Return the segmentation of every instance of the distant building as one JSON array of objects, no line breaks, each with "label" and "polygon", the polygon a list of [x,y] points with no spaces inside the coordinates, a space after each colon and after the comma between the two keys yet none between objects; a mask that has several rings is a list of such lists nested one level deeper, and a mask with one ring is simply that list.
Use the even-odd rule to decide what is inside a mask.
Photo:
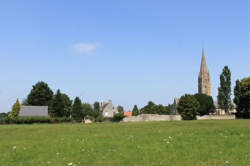
[{"label": "distant building", "polygon": [[[220,108],[218,102],[216,102],[218,101],[214,102],[215,110],[214,114],[221,115],[225,115],[226,114],[225,110]],[[233,108],[229,109],[228,113],[229,111],[229,114],[234,114],[238,111],[236,111],[236,107],[234,103],[232,101],[231,103],[232,107]]]},{"label": "distant building", "polygon": [[124,116],[132,116],[132,112],[130,111],[124,111]]},{"label": "distant building", "polygon": [[104,117],[109,117],[107,118],[113,117],[115,113],[118,113],[118,111],[116,107],[112,104],[112,100],[107,101],[109,102],[105,102],[101,103],[100,108],[102,113]]},{"label": "distant building", "polygon": [[49,116],[48,113],[48,106],[21,106],[19,114],[19,116]]}]

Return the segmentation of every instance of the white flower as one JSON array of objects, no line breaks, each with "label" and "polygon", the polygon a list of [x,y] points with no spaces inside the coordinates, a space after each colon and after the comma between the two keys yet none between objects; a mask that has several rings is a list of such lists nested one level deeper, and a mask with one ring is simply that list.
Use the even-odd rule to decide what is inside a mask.
[{"label": "white flower", "polygon": [[51,162],[49,161],[46,163],[51,164]]},{"label": "white flower", "polygon": [[74,164],[72,163],[68,163],[69,166],[72,166]]},{"label": "white flower", "polygon": [[57,152],[56,155],[59,155],[59,152]]},{"label": "white flower", "polygon": [[172,139],[171,135],[170,137],[169,135],[169,139]]},{"label": "white flower", "polygon": [[167,145],[168,144],[171,142],[167,141]]},{"label": "white flower", "polygon": [[16,148],[16,146],[13,146],[14,151]]},{"label": "white flower", "polygon": [[228,163],[228,161],[225,161],[225,163]]}]

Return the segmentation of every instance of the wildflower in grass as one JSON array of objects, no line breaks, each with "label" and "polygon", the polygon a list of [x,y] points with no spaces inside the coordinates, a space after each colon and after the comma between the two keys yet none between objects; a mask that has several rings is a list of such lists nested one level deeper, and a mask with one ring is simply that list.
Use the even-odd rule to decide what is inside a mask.
[{"label": "wildflower in grass", "polygon": [[56,155],[59,155],[61,153],[57,152]]},{"label": "wildflower in grass", "polygon": [[167,141],[167,145],[168,144],[171,142]]},{"label": "wildflower in grass", "polygon": [[13,150],[17,149],[16,148],[16,146],[13,146]]},{"label": "wildflower in grass", "polygon": [[52,163],[49,161],[48,162],[47,161],[48,165]]},{"label": "wildflower in grass", "polygon": [[72,166],[74,164],[70,162],[70,163],[67,164],[70,166]]},{"label": "wildflower in grass", "polygon": [[227,164],[230,162],[226,161],[224,162]]},{"label": "wildflower in grass", "polygon": [[172,139],[171,135],[170,137],[169,135],[169,139]]}]

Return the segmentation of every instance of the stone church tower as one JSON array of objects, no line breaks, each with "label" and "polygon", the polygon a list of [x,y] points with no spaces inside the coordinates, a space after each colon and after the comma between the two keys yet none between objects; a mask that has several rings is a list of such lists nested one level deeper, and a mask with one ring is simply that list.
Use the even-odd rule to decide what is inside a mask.
[{"label": "stone church tower", "polygon": [[211,96],[211,90],[210,77],[207,67],[204,53],[204,49],[202,49],[202,57],[200,69],[198,80],[198,92],[204,94],[209,95],[207,96]]}]

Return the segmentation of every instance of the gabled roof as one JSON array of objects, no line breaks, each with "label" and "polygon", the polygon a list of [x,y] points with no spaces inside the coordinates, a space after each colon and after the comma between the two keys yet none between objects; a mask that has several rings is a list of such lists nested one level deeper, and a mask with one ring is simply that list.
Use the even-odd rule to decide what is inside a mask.
[{"label": "gabled roof", "polygon": [[48,106],[21,106],[20,113],[19,111],[19,116],[48,116]]}]

